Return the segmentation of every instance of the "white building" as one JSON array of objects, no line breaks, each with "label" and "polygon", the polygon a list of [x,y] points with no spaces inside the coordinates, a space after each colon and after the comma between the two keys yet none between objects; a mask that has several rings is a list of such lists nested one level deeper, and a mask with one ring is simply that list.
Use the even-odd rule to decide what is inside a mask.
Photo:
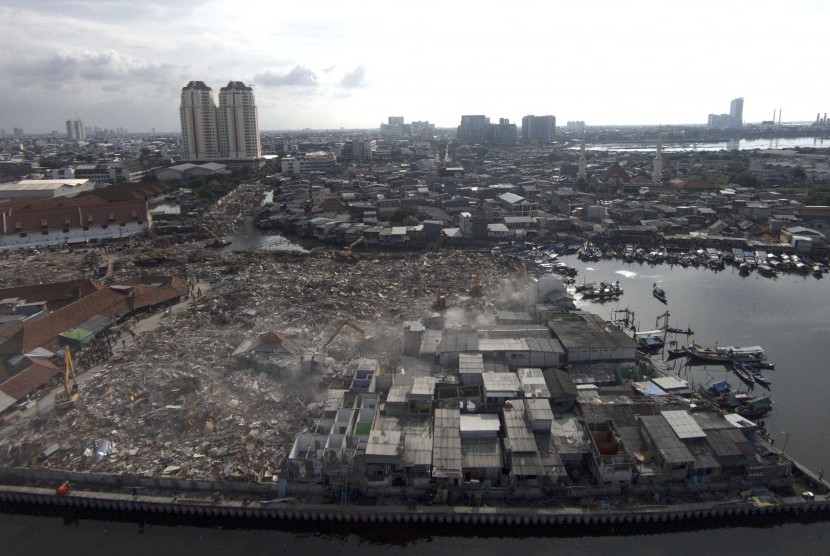
[{"label": "white building", "polygon": [[201,81],[191,81],[182,90],[181,96],[180,113],[183,155],[186,160],[202,160],[219,158],[219,151],[216,108],[211,89]]},{"label": "white building", "polygon": [[40,180],[21,180],[17,182],[0,185],[0,199],[40,198],[71,197],[94,188],[94,182],[88,179],[44,179]]},{"label": "white building", "polygon": [[318,172],[326,172],[336,165],[336,158],[334,153],[322,151],[293,156],[287,156],[281,160],[282,173],[286,175],[299,175]]},{"label": "white building", "polygon": [[219,98],[218,123],[219,137],[219,151],[221,157],[232,159],[250,159],[261,158],[261,145],[256,104],[252,88],[239,81],[230,81],[227,86],[220,89]]},{"label": "white building", "polygon": [[83,123],[79,118],[75,120],[67,120],[66,122],[67,138],[71,140],[85,140],[85,129]]}]

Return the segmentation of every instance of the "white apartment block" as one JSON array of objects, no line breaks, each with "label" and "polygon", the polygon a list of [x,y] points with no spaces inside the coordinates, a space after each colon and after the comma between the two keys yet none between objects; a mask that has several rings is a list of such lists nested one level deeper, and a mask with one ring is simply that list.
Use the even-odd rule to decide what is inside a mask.
[{"label": "white apartment block", "polygon": [[182,145],[185,159],[196,161],[215,159],[248,160],[261,158],[261,145],[256,104],[252,89],[240,81],[232,81],[220,90],[218,108],[212,94],[212,90],[201,81],[191,81],[182,91],[180,110],[180,117],[182,130]]},{"label": "white apartment block", "polygon": [[256,105],[252,88],[239,81],[232,81],[220,90],[219,99],[218,124],[219,130],[219,150],[223,157],[234,159],[244,159],[261,158],[261,145]]},{"label": "white apartment block", "polygon": [[192,81],[182,89],[180,111],[180,116],[182,131],[182,143],[184,158],[188,160],[201,160],[219,158],[218,137],[216,108],[211,89],[201,81]]}]

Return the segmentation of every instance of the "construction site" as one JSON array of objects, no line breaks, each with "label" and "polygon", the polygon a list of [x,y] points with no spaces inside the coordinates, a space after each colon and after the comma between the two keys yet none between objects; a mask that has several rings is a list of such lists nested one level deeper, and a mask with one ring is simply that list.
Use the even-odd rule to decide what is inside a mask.
[{"label": "construction site", "polygon": [[[483,255],[457,252],[368,252],[358,249],[316,249],[297,251],[229,252],[201,242],[174,244],[166,237],[94,248],[7,255],[0,262],[0,284],[5,288],[92,278],[102,263],[110,266],[103,283],[117,283],[147,275],[177,276],[189,284],[181,303],[150,312],[124,315],[108,328],[111,355],[90,368],[76,368],[81,385],[74,408],[57,412],[52,406],[53,384],[63,391],[62,368],[54,370],[52,380],[26,399],[25,411],[5,411],[0,439],[0,466],[29,466],[110,473],[263,481],[279,475],[295,437],[308,420],[309,407],[324,399],[327,384],[348,371],[362,334],[372,334],[372,353],[387,369],[400,366],[402,322],[430,312],[439,288],[462,307],[485,307],[485,298],[472,296],[476,274],[492,277],[494,289],[509,273]],[[243,221],[242,214],[254,209],[262,189],[242,187],[218,204],[208,218],[218,237],[231,232]],[[303,367],[303,356],[324,347],[329,356],[324,372]],[[267,347],[248,356],[238,349],[252,342]],[[87,455],[106,439],[109,449],[105,457]],[[75,360],[89,360],[86,347],[75,354]],[[351,323],[334,336],[339,323]]]},{"label": "construction site", "polygon": [[[826,484],[767,443],[759,424],[708,405],[676,377],[665,376],[638,352],[638,342],[621,328],[575,308],[559,276],[530,276],[524,266],[512,267],[488,250],[371,250],[359,239],[346,247],[310,246],[288,250],[230,251],[219,240],[234,231],[257,206],[263,187],[247,184],[219,202],[207,217],[210,233],[174,243],[167,237],[81,249],[9,255],[0,261],[4,303],[21,311],[34,302],[23,295],[39,282],[64,284],[66,303],[48,315],[11,329],[2,337],[6,359],[26,368],[29,383],[12,377],[18,396],[6,393],[0,438],[0,466],[6,469],[32,469],[113,477],[159,478],[208,486],[218,502],[234,495],[217,493],[219,483],[264,486],[263,495],[303,503],[405,501],[456,506],[504,505],[593,507],[603,502],[623,511],[651,502],[717,505],[725,500],[758,508],[825,500]],[[35,325],[62,316],[46,333]],[[81,303],[94,295],[101,298],[92,310]]]}]

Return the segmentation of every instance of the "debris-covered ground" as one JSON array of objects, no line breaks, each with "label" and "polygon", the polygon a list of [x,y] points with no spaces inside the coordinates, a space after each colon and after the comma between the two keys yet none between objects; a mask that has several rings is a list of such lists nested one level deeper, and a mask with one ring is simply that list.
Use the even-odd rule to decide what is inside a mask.
[{"label": "debris-covered ground", "polygon": [[[106,280],[120,280],[146,272],[185,275],[202,287],[194,287],[194,296],[167,315],[155,315],[153,325],[126,323],[119,326],[114,357],[90,374],[82,387],[80,405],[62,415],[50,408],[11,423],[0,437],[0,465],[17,466],[35,465],[52,468],[200,479],[268,480],[279,474],[297,433],[306,425],[306,405],[320,399],[329,380],[350,370],[349,354],[356,355],[357,337],[346,330],[333,341],[328,351],[347,355],[329,366],[325,374],[301,373],[299,353],[296,364],[278,374],[254,371],[231,356],[240,344],[267,332],[283,332],[298,346],[320,347],[347,317],[377,338],[367,356],[379,359],[382,367],[393,369],[398,365],[404,321],[420,318],[429,312],[439,288],[451,306],[488,308],[488,293],[499,285],[508,272],[483,253],[446,250],[385,252],[362,250],[355,261],[347,262],[333,254],[333,248],[314,248],[307,254],[267,251],[236,253],[203,247],[195,241],[168,250],[162,263],[148,270],[134,265],[138,251],[147,252],[146,241],[101,250],[98,256],[109,258],[112,270]],[[65,251],[0,259],[0,284],[17,286],[21,277],[49,276],[49,281],[78,277],[89,254]],[[209,218],[228,231],[256,206],[257,190],[243,187],[221,203]],[[472,296],[479,274],[484,297]]]}]

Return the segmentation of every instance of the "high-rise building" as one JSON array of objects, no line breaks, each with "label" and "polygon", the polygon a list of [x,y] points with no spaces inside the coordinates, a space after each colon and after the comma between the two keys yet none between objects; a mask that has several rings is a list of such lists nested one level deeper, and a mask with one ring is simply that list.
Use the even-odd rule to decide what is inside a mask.
[{"label": "high-rise building", "polygon": [[580,153],[578,165],[577,179],[585,181],[586,177],[586,168],[585,141],[584,132],[583,134],[580,149]]},{"label": "high-rise building", "polygon": [[85,127],[84,129],[83,122],[79,119],[74,120],[66,120],[66,126],[67,138],[73,140],[84,140],[86,137]]},{"label": "high-rise building", "polygon": [[182,91],[180,110],[183,154],[186,160],[229,159],[252,159],[261,158],[261,145],[256,104],[252,89],[240,81],[232,81],[220,90],[218,108],[213,97],[212,91],[203,81],[191,81]]},{"label": "high-rise building", "polygon": [[219,98],[218,123],[219,137],[219,151],[221,157],[233,159],[248,159],[261,158],[261,145],[256,104],[252,88],[239,81],[230,81],[227,86],[220,89]]},{"label": "high-rise building", "polygon": [[482,143],[486,141],[488,136],[489,118],[483,115],[462,115],[460,124],[457,131],[458,139],[463,143]]},{"label": "high-rise building", "polygon": [[408,134],[407,131],[407,127],[404,123],[404,117],[389,116],[387,124],[381,123],[380,126],[380,132],[381,136],[395,138],[400,138]]},{"label": "high-rise building", "polygon": [[488,139],[491,144],[499,146],[515,146],[517,138],[517,125],[509,123],[509,119],[504,118],[500,118],[499,124],[493,124],[488,127],[490,127]]},{"label": "high-rise building", "polygon": [[655,185],[660,185],[662,182],[662,164],[661,141],[661,136],[658,131],[657,145],[656,152],[654,160],[653,167],[652,183]]},{"label": "high-rise building", "polygon": [[734,128],[738,128],[742,127],[743,123],[743,107],[744,101],[743,97],[732,99],[730,106],[730,111],[729,116],[730,122],[730,126]]},{"label": "high-rise building", "polygon": [[527,115],[522,120],[522,142],[526,144],[535,143],[548,143],[552,141],[555,135],[555,116],[549,115],[541,116]]},{"label": "high-rise building", "polygon": [[191,81],[181,90],[180,119],[181,123],[183,156],[185,160],[202,160],[219,158],[219,152],[217,122],[217,110],[210,87],[201,81]]}]

